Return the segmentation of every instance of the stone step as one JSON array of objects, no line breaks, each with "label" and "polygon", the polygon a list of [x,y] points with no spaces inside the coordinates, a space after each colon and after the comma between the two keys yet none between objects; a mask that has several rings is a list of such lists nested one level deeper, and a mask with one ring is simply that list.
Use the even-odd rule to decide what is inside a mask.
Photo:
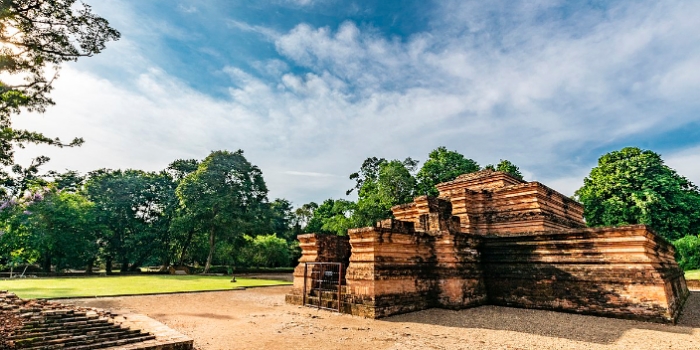
[{"label": "stone step", "polygon": [[18,344],[28,345],[40,342],[43,344],[63,343],[65,339],[69,339],[71,341],[85,339],[97,339],[104,338],[104,339],[117,337],[118,338],[124,338],[142,335],[140,330],[132,330],[124,328],[117,328],[109,327],[111,328],[93,331],[88,334],[78,334],[67,332],[62,332],[55,334],[48,335],[38,334],[29,334],[22,338],[12,339]]},{"label": "stone step", "polygon": [[93,332],[97,332],[104,331],[110,329],[115,326],[112,324],[105,324],[103,325],[89,327],[78,329],[66,329],[59,327],[54,327],[50,330],[44,332],[28,333],[16,334],[9,337],[10,340],[23,339],[28,337],[32,337],[51,336],[63,333],[76,334],[87,334]]},{"label": "stone step", "polygon": [[83,336],[43,341],[37,346],[30,346],[36,343],[27,344],[23,343],[17,343],[18,349],[79,349],[96,349],[140,342],[155,339],[155,335],[146,334],[139,331],[136,331],[130,334],[119,334],[111,333],[92,336]]}]

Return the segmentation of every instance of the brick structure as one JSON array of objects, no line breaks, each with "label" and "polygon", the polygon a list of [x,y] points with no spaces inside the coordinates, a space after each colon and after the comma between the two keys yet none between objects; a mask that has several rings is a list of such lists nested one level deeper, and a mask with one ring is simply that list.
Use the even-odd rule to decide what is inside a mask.
[{"label": "brick structure", "polygon": [[11,349],[80,349],[175,350],[193,350],[193,340],[146,316],[135,314],[125,314],[119,315],[99,309],[79,307],[40,300],[24,300],[6,291],[0,291],[0,323],[10,319],[13,324],[11,329],[7,329],[5,334],[0,333],[1,338],[0,345]]},{"label": "brick structure", "polygon": [[[663,322],[675,322],[689,293],[681,270],[675,261],[673,246],[643,225],[601,228],[586,228],[582,206],[575,201],[537,182],[524,182],[505,173],[486,170],[460,176],[453,181],[437,185],[439,198],[419,197],[412,202],[392,208],[395,219],[384,220],[371,227],[349,230],[347,238],[312,234],[299,236],[303,255],[295,272],[294,288],[287,298],[288,303],[301,304],[304,285],[309,277],[304,275],[304,262],[346,262],[347,270],[342,282],[341,311],[351,314],[377,318],[434,307],[459,309],[488,304],[552,310]],[[338,297],[325,303],[338,308]]]}]

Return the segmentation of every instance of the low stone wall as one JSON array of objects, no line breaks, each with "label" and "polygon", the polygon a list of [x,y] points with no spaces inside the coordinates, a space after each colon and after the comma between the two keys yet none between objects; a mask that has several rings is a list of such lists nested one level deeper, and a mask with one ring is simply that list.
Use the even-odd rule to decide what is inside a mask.
[{"label": "low stone wall", "polygon": [[675,262],[671,245],[642,225],[611,228],[598,228],[578,229],[513,237],[486,237],[482,249],[488,300],[490,304],[543,309],[663,322],[674,322],[678,316],[683,303],[689,294],[682,271]]}]

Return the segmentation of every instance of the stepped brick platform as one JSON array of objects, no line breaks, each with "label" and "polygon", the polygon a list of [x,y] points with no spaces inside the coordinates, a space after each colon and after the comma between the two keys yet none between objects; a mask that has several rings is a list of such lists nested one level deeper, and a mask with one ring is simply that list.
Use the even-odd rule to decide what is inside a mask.
[{"label": "stepped brick platform", "polygon": [[0,327],[0,334],[3,338],[0,348],[15,349],[72,349],[76,350],[99,349],[119,349],[188,350],[193,349],[193,340],[186,337],[156,321],[142,315],[130,314],[116,315],[104,310],[71,306],[53,302],[34,300],[24,300],[11,293],[0,291],[0,323],[10,323],[7,327]]},{"label": "stepped brick platform", "polygon": [[[459,309],[488,304],[542,309],[662,322],[675,322],[689,293],[682,271],[675,262],[673,246],[644,225],[598,228],[587,228],[583,219],[583,208],[579,203],[537,182],[524,182],[505,173],[488,170],[460,176],[453,181],[436,185],[440,193],[438,198],[418,197],[413,202],[392,208],[395,219],[384,220],[371,227],[348,230],[348,237],[309,234],[300,236],[302,257],[294,275],[294,286],[287,298],[287,303],[300,304],[304,300],[355,315],[376,318],[434,307]],[[341,293],[319,293],[308,287],[312,274],[303,275],[306,262],[343,262],[347,269],[340,282]]]}]

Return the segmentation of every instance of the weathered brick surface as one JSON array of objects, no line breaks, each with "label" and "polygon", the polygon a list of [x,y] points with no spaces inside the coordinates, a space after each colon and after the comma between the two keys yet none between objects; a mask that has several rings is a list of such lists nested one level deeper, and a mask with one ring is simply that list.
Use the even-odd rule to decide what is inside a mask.
[{"label": "weathered brick surface", "polygon": [[[437,185],[440,198],[418,197],[413,202],[392,208],[395,220],[383,220],[372,227],[349,230],[350,255],[341,306],[343,312],[375,318],[435,307],[459,309],[487,303],[665,322],[675,321],[689,292],[682,272],[675,261],[673,246],[643,225],[609,228],[585,228],[582,205],[537,182],[527,183],[500,172],[483,171],[460,176],[453,181]],[[300,286],[304,285],[303,261],[348,261],[347,243],[344,239],[302,234],[300,238],[303,253],[302,262],[295,272],[295,286],[287,301],[300,304],[302,299]],[[336,293],[335,299],[330,295],[318,301],[335,308],[338,304]]]},{"label": "weathered brick surface", "polygon": [[682,271],[675,262],[671,246],[643,225],[621,227],[576,229],[555,232],[506,237],[487,236],[482,250],[487,290],[491,304],[560,310],[564,311],[659,321],[674,321],[688,293]]},{"label": "weathered brick surface", "polygon": [[[336,262],[343,263],[343,274],[348,265],[350,257],[350,250],[349,237],[345,236],[328,235],[311,233],[307,234],[298,235],[299,245],[302,251],[302,255],[299,260],[299,263],[293,273],[293,289],[284,297],[287,303],[299,305],[303,304],[303,295],[304,285],[313,273],[314,267],[307,268],[305,277],[305,263],[318,262]],[[343,281],[346,278],[341,277]]]}]

